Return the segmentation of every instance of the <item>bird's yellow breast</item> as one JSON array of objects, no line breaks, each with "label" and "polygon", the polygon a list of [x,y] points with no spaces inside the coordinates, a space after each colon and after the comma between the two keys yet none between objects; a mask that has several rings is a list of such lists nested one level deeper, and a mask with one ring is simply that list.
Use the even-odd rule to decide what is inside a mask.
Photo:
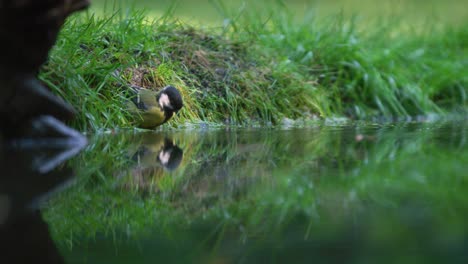
[{"label": "bird's yellow breast", "polygon": [[163,111],[158,107],[150,107],[150,108],[144,111],[139,111],[140,116],[142,120],[141,121],[139,125],[140,127],[145,128],[154,128],[160,125],[164,122],[165,118],[165,116],[164,111]]},{"label": "bird's yellow breast", "polygon": [[151,129],[163,124],[166,119],[165,112],[161,108],[158,102],[156,92],[145,89],[138,89],[135,100],[129,101],[127,105],[129,111],[137,116],[138,121],[138,127],[142,128]]}]

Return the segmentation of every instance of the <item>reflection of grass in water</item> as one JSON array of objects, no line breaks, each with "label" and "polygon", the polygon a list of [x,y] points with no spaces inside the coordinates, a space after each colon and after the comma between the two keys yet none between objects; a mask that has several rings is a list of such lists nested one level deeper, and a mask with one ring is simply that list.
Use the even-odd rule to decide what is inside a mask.
[{"label": "reflection of grass in water", "polygon": [[[466,135],[466,129],[462,126],[447,127],[443,130],[434,129],[434,124],[407,126],[393,130],[391,125],[369,130],[351,127],[344,130],[329,128],[318,128],[307,133],[303,131],[264,131],[260,133],[208,133],[208,136],[178,135],[179,142],[194,146],[180,171],[163,176],[172,182],[164,189],[154,189],[144,196],[139,188],[122,189],[121,184],[110,173],[92,184],[80,184],[54,199],[45,212],[55,238],[59,243],[77,241],[84,237],[92,237],[96,234],[123,234],[138,239],[146,236],[150,230],[157,230],[170,236],[179,229],[188,227],[195,223],[217,223],[212,227],[218,231],[241,230],[244,238],[259,237],[283,231],[299,215],[310,224],[301,229],[306,238],[320,232],[323,225],[347,227],[349,219],[369,214],[370,238],[377,239],[400,221],[417,221],[416,215],[422,213],[423,221],[430,221],[441,235],[446,229],[459,230],[467,203],[465,196],[465,173],[468,157],[463,139]],[[125,169],[124,163],[115,163],[109,171]],[[354,135],[360,133],[365,134],[364,141],[356,141]],[[254,146],[242,154],[242,147]],[[444,226],[444,221],[450,222],[452,227]],[[402,222],[402,228],[406,228],[409,222]],[[113,141],[106,144],[113,145]]]},{"label": "reflection of grass in water", "polygon": [[[133,185],[131,180],[122,173],[135,166],[132,156],[134,150],[142,141],[142,135],[136,135],[130,132],[123,131],[118,134],[103,134],[91,136],[89,147],[78,157],[70,162],[78,177],[75,186],[52,202],[47,214],[58,221],[58,229],[62,231],[65,236],[64,242],[71,244],[75,234],[93,237],[98,231],[104,233],[113,232],[117,226],[128,221],[131,227],[136,224],[128,219],[133,219],[139,223],[158,218],[158,211],[151,211],[155,214],[143,209],[149,207],[159,207],[158,201],[144,200],[143,190]],[[61,204],[60,198],[70,202]],[[160,141],[156,140],[155,145],[160,144]],[[156,137],[160,139],[164,137]]]},{"label": "reflection of grass in water", "polygon": [[[268,177],[271,172],[271,163],[283,163],[289,160],[287,152],[290,147],[282,145],[287,138],[274,138],[274,132],[260,133],[251,132],[252,136],[240,137],[235,131],[227,134],[208,132],[207,136],[186,135],[176,132],[172,137],[184,150],[184,161],[180,168],[171,174],[166,173],[149,185],[132,184],[133,175],[129,174],[119,179],[115,177],[133,164],[128,160],[126,148],[138,141],[138,136],[118,135],[108,136],[105,143],[98,141],[93,149],[102,151],[86,152],[75,164],[78,175],[82,175],[74,188],[54,199],[46,213],[51,222],[58,221],[56,228],[59,237],[70,234],[91,235],[119,230],[125,225],[134,233],[139,234],[144,233],[148,226],[156,226],[163,228],[177,222],[188,223],[208,211],[226,204],[231,204],[243,199],[251,188],[262,182],[267,183],[271,181]],[[110,161],[102,166],[98,161],[95,168],[91,164],[105,157]],[[274,155],[280,152],[285,152],[281,157]],[[59,219],[70,219],[63,222]],[[231,138],[239,136],[239,140]]]}]

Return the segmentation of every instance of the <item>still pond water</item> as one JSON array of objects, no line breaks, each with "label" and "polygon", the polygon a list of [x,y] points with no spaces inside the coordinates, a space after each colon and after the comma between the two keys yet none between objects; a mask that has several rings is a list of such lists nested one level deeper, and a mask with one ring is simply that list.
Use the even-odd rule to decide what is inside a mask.
[{"label": "still pond water", "polygon": [[270,129],[197,129],[146,133],[129,132],[107,133],[89,136],[89,145],[77,156],[68,162],[76,176],[61,191],[53,193],[42,207],[41,214],[47,225],[52,240],[67,263],[282,263],[286,262],[369,263],[467,263],[468,253],[468,119],[461,118],[453,121],[362,123],[323,123],[306,128]]}]

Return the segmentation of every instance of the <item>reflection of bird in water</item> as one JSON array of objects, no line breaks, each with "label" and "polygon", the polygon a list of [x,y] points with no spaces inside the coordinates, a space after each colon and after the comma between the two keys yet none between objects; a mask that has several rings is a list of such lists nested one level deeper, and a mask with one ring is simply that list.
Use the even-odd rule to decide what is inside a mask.
[{"label": "reflection of bird in water", "polygon": [[180,110],[183,106],[183,101],[180,93],[174,86],[167,86],[158,92],[133,85],[130,87],[135,96],[132,99],[128,104],[128,108],[130,112],[138,115],[141,119],[138,126],[142,128],[152,129],[165,123],[172,118],[172,116]]},{"label": "reflection of bird in water", "polygon": [[126,176],[130,176],[129,181],[123,184],[125,188],[131,187],[135,187],[142,191],[148,191],[152,190],[155,184],[169,172],[176,170],[180,165],[183,159],[183,150],[175,144],[172,139],[161,134],[147,133],[137,135],[142,138],[136,138],[135,143],[132,148],[128,151],[128,155],[134,163],[130,170],[120,175],[120,177]]},{"label": "reflection of bird in water", "polygon": [[180,164],[182,160],[183,156],[183,152],[170,138],[164,137],[164,140],[160,137],[153,137],[145,137],[142,143],[135,152],[131,158],[138,163],[138,168],[149,168],[161,166],[166,169],[171,171],[176,169]]}]

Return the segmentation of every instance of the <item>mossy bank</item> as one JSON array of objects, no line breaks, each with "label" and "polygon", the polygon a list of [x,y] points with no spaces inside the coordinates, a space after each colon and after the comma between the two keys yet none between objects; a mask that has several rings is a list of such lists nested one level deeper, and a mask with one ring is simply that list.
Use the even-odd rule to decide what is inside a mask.
[{"label": "mossy bank", "polygon": [[[436,23],[410,30],[393,20],[358,28],[352,20],[339,15],[318,21],[312,17],[299,20],[279,6],[263,11],[265,15],[258,15],[255,10],[247,11],[218,28],[195,28],[166,16],[152,21],[140,11],[133,11],[124,16],[118,12],[105,17],[84,13],[68,18],[47,63],[41,68],[40,77],[51,89],[73,105],[80,112],[72,125],[83,131],[134,127],[134,119],[124,108],[128,93],[118,85],[121,80],[156,90],[170,84],[180,89],[184,98],[184,109],[165,127],[180,127],[199,123],[219,125],[277,125],[286,120],[310,120],[334,116],[342,116],[353,118],[414,116],[434,113],[442,114],[466,109],[468,102],[468,21],[460,26],[447,26]],[[118,72],[122,80],[114,78]]]}]

